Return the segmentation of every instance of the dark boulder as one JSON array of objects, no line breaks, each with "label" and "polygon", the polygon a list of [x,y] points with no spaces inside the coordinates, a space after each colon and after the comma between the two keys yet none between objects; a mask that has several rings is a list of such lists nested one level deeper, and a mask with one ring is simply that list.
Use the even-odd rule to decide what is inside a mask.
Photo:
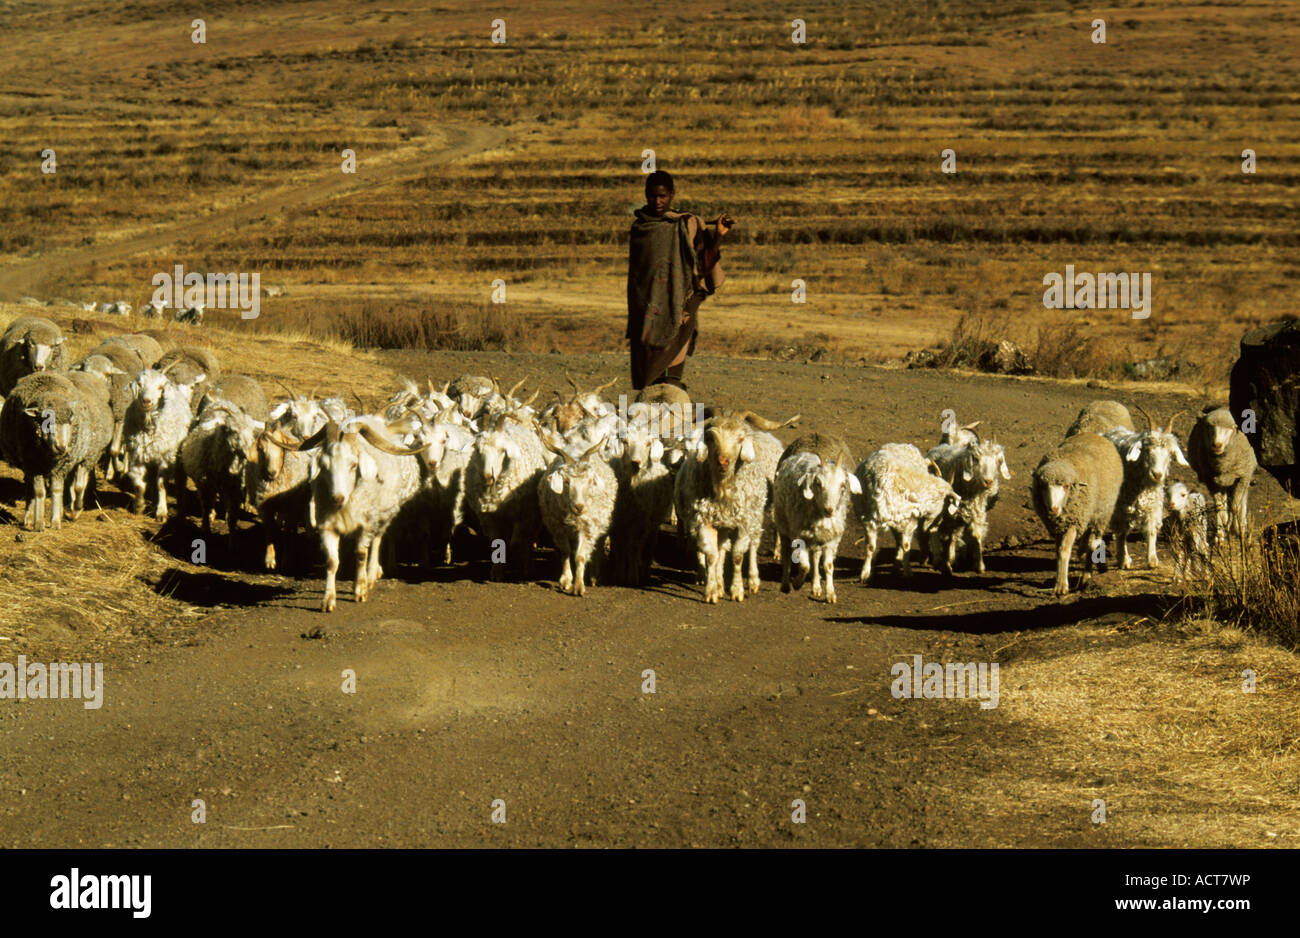
[{"label": "dark boulder", "polygon": [[[1284,321],[1250,331],[1242,338],[1240,357],[1231,370],[1229,404],[1234,416],[1254,448],[1258,462],[1295,496],[1300,490],[1297,457],[1300,445],[1297,435],[1297,419],[1300,415],[1300,320],[1291,317]],[[1242,414],[1247,410],[1253,411],[1255,424],[1252,433],[1249,421]]]}]

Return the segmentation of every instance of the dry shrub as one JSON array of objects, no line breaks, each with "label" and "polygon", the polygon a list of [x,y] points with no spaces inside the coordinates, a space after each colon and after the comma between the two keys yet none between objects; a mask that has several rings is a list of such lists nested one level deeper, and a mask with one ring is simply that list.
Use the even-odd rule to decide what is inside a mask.
[{"label": "dry shrub", "polygon": [[779,116],[779,125],[787,132],[799,135],[824,131],[828,131],[834,127],[835,120],[829,107],[821,106],[817,107],[789,107],[782,110]]},{"label": "dry shrub", "polygon": [[1011,326],[1009,313],[1003,312],[996,313],[988,310],[971,307],[962,312],[947,341],[936,356],[936,364],[940,367],[976,367],[984,354],[1008,336]]},{"label": "dry shrub", "polygon": [[1096,377],[1108,374],[1114,370],[1117,364],[1108,353],[1105,345],[1099,340],[1095,330],[1088,326],[1072,321],[1060,321],[1040,325],[1037,330],[1035,345],[1029,352],[1030,362],[1037,373],[1044,376],[1058,378]]},{"label": "dry shrub", "polygon": [[496,304],[459,304],[435,307],[413,302],[395,305],[379,301],[368,301],[340,314],[337,324],[338,335],[356,347],[472,351],[519,349],[524,346],[527,333],[519,316]]},{"label": "dry shrub", "polygon": [[1185,584],[1184,604],[1207,617],[1227,626],[1258,632],[1293,650],[1300,647],[1300,532],[1295,520],[1266,527],[1259,539],[1245,546],[1229,537],[1227,545],[1213,548],[1208,564],[1199,569]]}]

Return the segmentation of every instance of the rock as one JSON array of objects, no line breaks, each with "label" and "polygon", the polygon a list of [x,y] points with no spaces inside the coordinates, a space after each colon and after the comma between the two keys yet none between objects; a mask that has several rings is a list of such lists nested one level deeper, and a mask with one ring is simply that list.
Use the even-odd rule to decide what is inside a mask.
[{"label": "rock", "polygon": [[908,352],[904,359],[905,366],[910,369],[925,367],[932,368],[937,367],[938,362],[934,353],[927,350],[919,350],[917,351]]},{"label": "rock", "polygon": [[1021,541],[1016,535],[1008,535],[1003,539],[1002,544],[1003,548],[1014,549],[1021,546]]},{"label": "rock", "polygon": [[1231,370],[1229,405],[1239,424],[1243,422],[1242,413],[1249,408],[1255,415],[1255,431],[1245,433],[1255,451],[1258,463],[1294,495],[1300,491],[1300,469],[1297,465],[1297,418],[1300,414],[1300,319],[1289,317],[1283,321],[1248,332],[1240,341],[1241,355]]},{"label": "rock", "polygon": [[1032,373],[1034,369],[1030,363],[1028,357],[1016,344],[1006,339],[993,343],[988,343],[979,354],[976,364],[980,370],[993,373],[1018,375]]}]

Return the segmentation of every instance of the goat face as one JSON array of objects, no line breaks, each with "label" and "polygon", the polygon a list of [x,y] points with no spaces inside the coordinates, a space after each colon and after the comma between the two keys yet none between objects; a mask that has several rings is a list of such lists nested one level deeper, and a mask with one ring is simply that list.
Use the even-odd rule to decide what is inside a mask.
[{"label": "goat face", "polygon": [[479,446],[482,463],[483,482],[488,489],[495,487],[498,481],[505,476],[513,460],[518,459],[521,454],[518,444],[501,433],[486,434],[481,440]]},{"label": "goat face", "polygon": [[1179,482],[1168,485],[1166,489],[1166,505],[1167,509],[1180,515],[1186,510],[1191,492],[1189,486],[1185,483]]},{"label": "goat face", "polygon": [[977,480],[982,488],[987,491],[995,492],[1000,478],[1009,480],[1011,476],[1005,461],[1004,448],[1000,445],[987,440],[968,445],[967,454],[962,471],[962,478],[968,482]]},{"label": "goat face", "polygon": [[1161,486],[1166,484],[1171,466],[1171,462],[1175,461],[1184,466],[1188,465],[1175,437],[1170,433],[1155,430],[1144,432],[1129,449],[1125,458],[1131,462],[1144,458],[1147,478],[1151,483]]},{"label": "goat face", "polygon": [[861,485],[856,476],[846,471],[841,463],[823,464],[805,473],[800,482],[803,497],[813,504],[820,514],[828,516],[834,513],[844,496],[844,491],[846,484],[854,494],[861,494]]},{"label": "goat face", "polygon": [[715,484],[715,491],[730,482],[740,465],[756,458],[754,444],[750,435],[738,421],[728,421],[715,424],[706,430],[703,437],[703,448],[697,457],[706,462]]},{"label": "goat face", "polygon": [[376,481],[378,474],[377,466],[373,458],[363,450],[355,437],[348,435],[340,440],[323,446],[316,463],[317,482],[321,485],[326,496],[337,507],[343,508],[361,481]]}]

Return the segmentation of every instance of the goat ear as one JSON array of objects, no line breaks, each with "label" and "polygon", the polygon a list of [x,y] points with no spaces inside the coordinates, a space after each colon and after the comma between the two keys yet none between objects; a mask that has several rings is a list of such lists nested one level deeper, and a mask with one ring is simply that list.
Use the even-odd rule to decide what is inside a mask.
[{"label": "goat ear", "polygon": [[661,439],[656,439],[651,443],[650,450],[650,458],[653,460],[657,460],[662,459],[664,451],[663,445]]},{"label": "goat ear", "polygon": [[1190,467],[1181,449],[1175,440],[1173,444],[1173,452],[1177,463],[1185,467]]},{"label": "goat ear", "polygon": [[1131,446],[1126,455],[1126,460],[1131,462],[1136,461],[1140,458],[1142,449],[1142,443],[1140,439]]},{"label": "goat ear", "polygon": [[557,472],[553,472],[548,475],[548,484],[550,488],[554,493],[558,494],[562,493],[564,486],[563,477]]},{"label": "goat ear", "polygon": [[851,493],[856,494],[862,494],[863,489],[860,481],[856,474],[852,473],[848,473],[848,483]]},{"label": "goat ear", "polygon": [[688,444],[694,447],[695,456],[697,461],[702,463],[706,461],[707,457],[707,448],[703,442],[704,441],[697,441],[692,444]]},{"label": "goat ear", "polygon": [[517,443],[512,440],[506,442],[505,451],[507,456],[513,460],[516,460],[520,458],[520,449]]},{"label": "goat ear", "polygon": [[968,482],[972,480],[973,476],[969,464],[961,471],[961,476],[963,480]]},{"label": "goat ear", "polygon": [[747,462],[755,460],[756,454],[754,444],[751,436],[746,438],[740,449],[740,460]]},{"label": "goat ear", "polygon": [[378,475],[378,467],[374,459],[367,452],[360,452],[358,462],[358,468],[360,476],[363,480],[375,480]]},{"label": "goat ear", "polygon": [[803,497],[807,500],[813,499],[812,483],[814,475],[811,471],[804,474],[799,483],[802,489]]},{"label": "goat ear", "polygon": [[1012,478],[1010,471],[1005,461],[1000,459],[999,462],[999,471],[1002,478],[1008,480]]}]

